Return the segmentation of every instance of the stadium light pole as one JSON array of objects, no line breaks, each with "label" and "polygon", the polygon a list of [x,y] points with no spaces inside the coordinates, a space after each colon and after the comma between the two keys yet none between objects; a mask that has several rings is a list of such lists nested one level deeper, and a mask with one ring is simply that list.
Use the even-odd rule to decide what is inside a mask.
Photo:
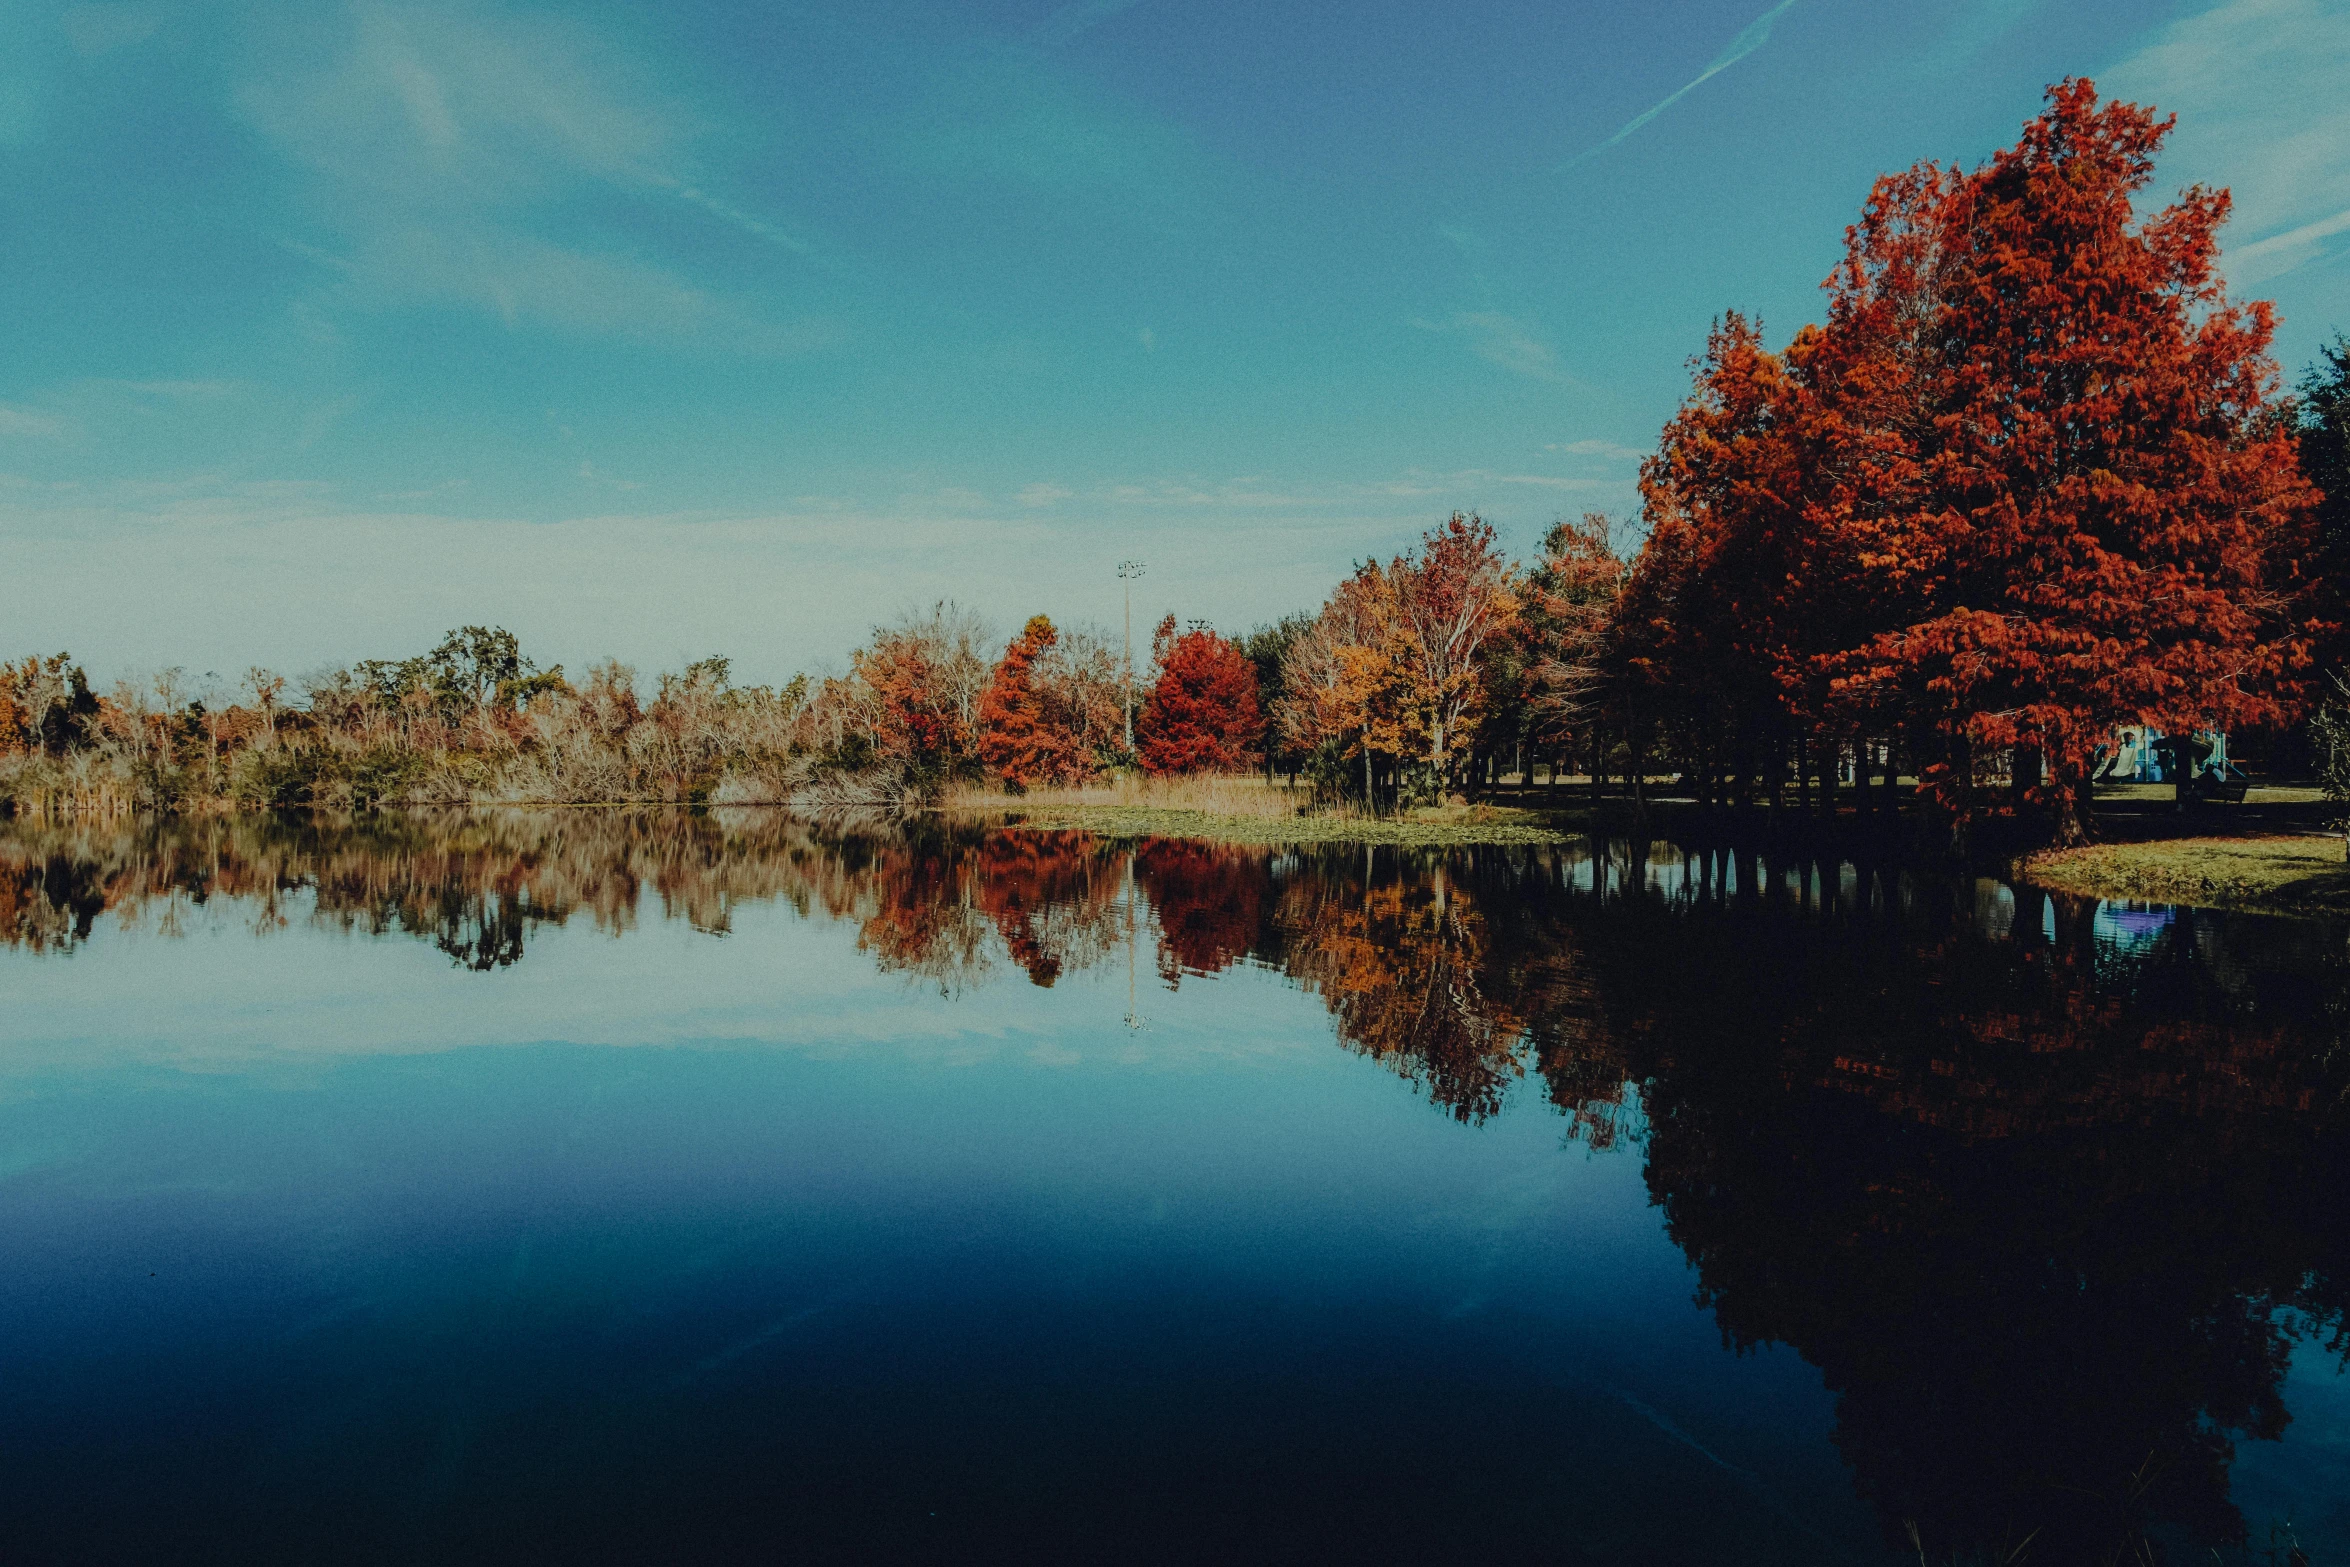
[{"label": "stadium light pole", "polygon": [[1144,574],[1146,564],[1138,559],[1119,562],[1116,573],[1125,585],[1125,637],[1123,695],[1125,748],[1130,758],[1134,753],[1132,687],[1131,582]]}]

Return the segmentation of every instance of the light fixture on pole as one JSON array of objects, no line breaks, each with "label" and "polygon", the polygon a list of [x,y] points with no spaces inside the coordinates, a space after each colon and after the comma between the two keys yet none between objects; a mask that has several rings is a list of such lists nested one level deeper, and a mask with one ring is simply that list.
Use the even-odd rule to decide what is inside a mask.
[{"label": "light fixture on pole", "polygon": [[1125,584],[1125,640],[1123,694],[1125,750],[1130,757],[1134,754],[1132,680],[1131,583],[1144,574],[1146,564],[1138,560],[1126,560],[1118,564],[1117,575]]}]

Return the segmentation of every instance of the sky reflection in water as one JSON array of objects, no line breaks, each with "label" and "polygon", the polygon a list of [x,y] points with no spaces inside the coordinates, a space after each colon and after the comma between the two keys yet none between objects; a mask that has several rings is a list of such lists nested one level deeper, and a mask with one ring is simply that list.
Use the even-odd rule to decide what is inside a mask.
[{"label": "sky reflection in water", "polygon": [[257,821],[0,836],[0,1388],[0,1524],[28,1559],[659,1559],[1037,1556],[1877,1561],[1916,1523],[1938,1559],[2039,1534],[2030,1560],[2075,1560],[2146,1531],[2177,1559],[2266,1544],[2281,1517],[2322,1562],[2350,1552],[2350,1401],[2341,1372],[2345,1153],[2342,933],[2327,926],[2103,906],[1869,865],[1611,843],[1431,856],[1112,844],[1072,835],[823,832],[782,818],[570,813],[298,827]]}]

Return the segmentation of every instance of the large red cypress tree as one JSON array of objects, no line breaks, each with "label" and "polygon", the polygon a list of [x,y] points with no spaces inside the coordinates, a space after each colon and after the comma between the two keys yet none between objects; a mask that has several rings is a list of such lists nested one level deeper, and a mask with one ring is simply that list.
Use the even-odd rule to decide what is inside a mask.
[{"label": "large red cypress tree", "polygon": [[1257,700],[1255,667],[1239,649],[1213,631],[1199,626],[1178,636],[1171,614],[1158,626],[1152,649],[1158,676],[1137,721],[1137,749],[1143,770],[1156,774],[1249,770],[1258,764],[1256,746],[1265,728]]},{"label": "large red cypress tree", "polygon": [[2311,499],[2277,408],[2269,306],[2228,302],[2214,266],[2228,195],[2196,189],[2142,221],[2132,208],[2172,123],[2130,103],[2099,104],[2089,81],[2060,83],[2018,144],[1967,177],[1942,181],[1927,207],[1934,271],[1911,292],[1925,307],[1907,350],[1918,385],[1904,401],[1915,458],[1889,465],[1865,523],[1875,635],[1827,664],[1848,692],[1891,683],[1945,742],[1924,783],[1963,825],[1976,752],[1995,747],[2047,758],[2048,779],[2035,790],[2060,843],[2082,839],[2094,754],[2118,723],[2140,721],[2174,731],[2227,728],[2277,717],[2306,654],[2291,617]]},{"label": "large red cypress tree", "polygon": [[1907,733],[1925,794],[1963,838],[1978,805],[1972,784],[1990,756],[2009,754],[2058,843],[2086,837],[2092,767],[2118,724],[2147,723],[2172,732],[2264,723],[2291,709],[2306,662],[2310,494],[2278,403],[2269,306],[2231,303],[2214,269],[2227,195],[2196,189],[2149,216],[2135,210],[2171,123],[2074,80],[2057,85],[2018,143],[1970,173],[1928,165],[1879,180],[1833,277],[1828,318],[1773,356],[1735,316],[1713,336],[1692,397],[1642,476],[1652,535],[1632,576],[1615,640],[1621,666],[1744,729],[1757,713],[1835,735]]}]

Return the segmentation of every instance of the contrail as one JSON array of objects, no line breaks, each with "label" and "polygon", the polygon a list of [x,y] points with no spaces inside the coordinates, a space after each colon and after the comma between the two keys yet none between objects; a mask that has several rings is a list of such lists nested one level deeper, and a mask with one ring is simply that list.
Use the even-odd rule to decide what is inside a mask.
[{"label": "contrail", "polygon": [[2336,214],[2266,238],[2248,245],[2228,249],[2225,253],[2230,260],[2245,260],[2314,241],[2350,229],[2350,209]]},{"label": "contrail", "polygon": [[1761,47],[1769,40],[1774,22],[1797,1],[1780,0],[1777,4],[1742,30],[1701,74],[1630,121],[1604,141],[1561,164],[1558,171],[1563,172],[1616,145],[1644,126],[1692,90]]},{"label": "contrail", "polygon": [[807,242],[788,232],[706,193],[698,188],[673,181],[664,181],[681,198],[748,233],[802,256],[812,256],[813,249]]},{"label": "contrail", "polygon": [[1051,48],[1066,44],[1087,30],[1132,8],[1140,0],[1078,0],[1076,4],[1066,5],[1037,27],[1032,35],[1032,42],[1040,47]]}]

